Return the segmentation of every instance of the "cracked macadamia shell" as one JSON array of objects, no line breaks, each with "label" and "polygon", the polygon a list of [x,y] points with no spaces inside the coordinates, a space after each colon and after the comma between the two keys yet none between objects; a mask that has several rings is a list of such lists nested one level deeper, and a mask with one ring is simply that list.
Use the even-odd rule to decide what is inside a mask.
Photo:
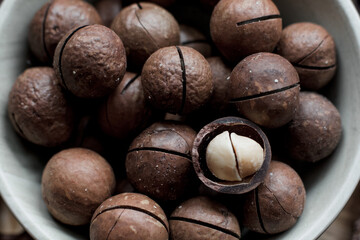
[{"label": "cracked macadamia shell", "polygon": [[153,3],[140,2],[140,3],[133,4],[125,8],[117,15],[112,24],[111,27],[123,41],[126,51],[130,68],[141,69],[141,68],[149,56],[157,50],[161,48],[179,44],[179,25],[173,16],[165,9]]},{"label": "cracked macadamia shell", "polygon": [[110,29],[101,25],[90,25],[70,30],[62,39],[57,46],[54,61],[54,68],[57,76],[64,88],[68,90],[74,95],[81,98],[93,98],[102,97],[109,94],[112,90],[116,88],[125,74],[127,64],[125,50],[124,46],[120,38]]},{"label": "cracked macadamia shell", "polygon": [[159,50],[152,54],[145,64],[142,71],[142,81],[145,97],[155,108],[171,113],[183,114],[185,115],[195,111],[205,104],[210,98],[213,90],[212,75],[210,65],[202,55],[192,48],[180,46],[179,47],[171,46]]},{"label": "cracked macadamia shell", "polygon": [[48,147],[58,146],[69,140],[73,131],[75,118],[74,111],[57,78],[53,69],[48,67],[34,67],[26,70],[17,78],[10,92],[8,102],[8,114],[12,124],[17,133],[32,143]]},{"label": "cracked macadamia shell", "polygon": [[98,206],[106,199],[111,196],[115,189],[116,180],[112,169],[105,159],[95,152],[84,148],[70,148],[62,151],[54,155],[49,161],[45,167],[41,180],[42,190],[42,196],[47,207],[52,216],[64,224],[73,225],[82,225],[90,223],[91,217]]},{"label": "cracked macadamia shell", "polygon": [[270,53],[257,53],[247,57],[240,62],[233,70],[230,77],[230,94],[231,102],[236,108],[239,113],[259,125],[268,128],[275,128],[283,126],[293,118],[299,103],[299,94],[300,90],[298,74],[289,61],[279,55]]},{"label": "cracked macadamia shell", "polygon": [[299,74],[301,87],[310,90],[317,90],[325,86],[334,76],[336,69],[336,54],[335,43],[331,35],[322,26],[308,22],[302,22],[289,25],[283,30],[282,35],[277,47],[277,53],[289,60],[294,66]]},{"label": "cracked macadamia shell", "polygon": [[264,180],[264,183],[260,184],[258,188],[247,194],[243,207],[242,222],[243,226],[255,232],[270,234],[274,234],[282,232],[289,229],[295,224],[302,213],[304,208],[306,196],[305,188],[301,179],[297,173],[289,166],[283,163],[276,161],[272,161],[267,174]]},{"label": "cracked macadamia shell", "polygon": [[[193,165],[198,178],[209,188],[217,192],[229,194],[242,194],[250,191],[257,187],[263,180],[265,176],[271,160],[271,148],[268,139],[260,127],[246,119],[235,117],[226,117],[215,120],[203,127],[198,133],[194,141],[192,152]],[[221,180],[214,176],[207,165],[206,152],[210,142],[218,135],[225,131],[230,133],[234,133],[237,135],[249,138],[257,142],[263,150],[264,160],[259,170],[253,174],[239,181],[227,181]]]},{"label": "cracked macadamia shell", "polygon": [[144,195],[136,193],[123,193],[112,197],[103,202],[96,210],[92,218],[90,228],[90,239],[93,240],[113,239],[122,240],[167,240],[169,236],[169,225],[165,214],[161,207],[156,202]]},{"label": "cracked macadamia shell", "polygon": [[336,107],[326,98],[318,93],[308,92],[301,92],[299,98],[300,98],[300,102],[298,110],[293,119],[287,127],[287,131],[288,151],[292,159],[303,161],[314,162],[321,160],[328,156],[333,152],[340,141],[342,133],[341,118],[340,114]]},{"label": "cracked macadamia shell", "polygon": [[98,120],[100,126],[104,133],[119,139],[126,139],[142,129],[149,123],[153,112],[144,97],[143,88],[141,82],[141,76],[137,74],[129,72],[126,72],[124,78],[114,91],[113,91],[103,103],[100,109]]},{"label": "cracked macadamia shell", "polygon": [[93,24],[101,24],[102,22],[100,17],[95,8],[90,4],[81,0],[55,0],[53,1],[49,1],[43,5],[43,6],[34,16],[30,25],[28,36],[29,45],[31,50],[38,59],[43,62],[52,62],[56,47],[61,38],[70,30],[76,27]]},{"label": "cracked macadamia shell", "polygon": [[270,0],[264,0],[260,1],[256,0],[221,0],[215,7],[212,13],[210,24],[210,30],[211,36],[215,44],[224,57],[235,64],[248,55],[259,52],[272,52],[280,39],[282,30],[282,20],[279,11],[274,3]]},{"label": "cracked macadamia shell", "polygon": [[211,56],[211,52],[212,52],[211,46],[204,35],[201,32],[194,28],[190,26],[186,25],[180,25],[180,45],[189,47],[193,48],[202,54],[206,58]]},{"label": "cracked macadamia shell", "polygon": [[193,169],[191,159],[191,151],[196,132],[188,126],[174,122],[162,122],[155,123],[143,131],[139,136],[135,138],[129,148],[125,164],[127,176],[132,185],[140,192],[158,200],[165,201],[176,200],[183,197],[196,187],[196,176]]},{"label": "cracked macadamia shell", "polygon": [[170,240],[202,240],[204,239],[209,240],[231,240],[240,239],[240,227],[235,215],[230,212],[225,206],[207,197],[200,196],[188,200],[179,205],[173,212],[170,217],[170,231],[171,233]]}]

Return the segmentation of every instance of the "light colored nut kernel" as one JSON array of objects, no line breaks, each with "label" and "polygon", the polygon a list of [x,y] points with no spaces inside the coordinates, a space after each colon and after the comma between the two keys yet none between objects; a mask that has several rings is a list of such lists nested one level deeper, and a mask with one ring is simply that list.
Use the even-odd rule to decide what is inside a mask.
[{"label": "light colored nut kernel", "polygon": [[218,178],[222,180],[233,181],[241,181],[241,177],[239,175],[236,165],[236,161],[234,151],[231,143],[229,131],[225,131],[217,136],[211,140],[207,147],[206,152],[206,159],[207,165],[212,174]]},{"label": "light colored nut kernel", "polygon": [[206,159],[207,165],[212,174],[221,180],[232,181],[240,181],[244,178],[253,174],[261,168],[264,160],[264,152],[259,143],[248,137],[240,136],[235,133],[231,133],[225,131],[211,140],[206,149]]}]

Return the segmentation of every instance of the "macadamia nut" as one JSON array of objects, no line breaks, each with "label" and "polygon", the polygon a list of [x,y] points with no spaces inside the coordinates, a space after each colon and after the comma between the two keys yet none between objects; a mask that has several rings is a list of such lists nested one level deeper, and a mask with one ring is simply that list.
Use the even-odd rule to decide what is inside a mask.
[{"label": "macadamia nut", "polygon": [[240,181],[244,178],[253,174],[258,170],[259,170],[264,160],[264,152],[259,143],[248,137],[240,136],[234,133],[230,133],[225,131],[211,140],[206,150],[206,160],[209,170],[218,178],[222,180],[233,181]]}]

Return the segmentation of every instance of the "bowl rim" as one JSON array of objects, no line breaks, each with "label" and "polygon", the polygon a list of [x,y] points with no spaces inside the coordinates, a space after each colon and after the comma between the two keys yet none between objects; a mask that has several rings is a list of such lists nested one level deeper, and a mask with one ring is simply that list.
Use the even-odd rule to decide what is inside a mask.
[{"label": "bowl rim", "polygon": [[[332,223],[344,207],[354,191],[360,178],[360,158],[360,147],[354,157],[355,159],[344,181],[343,181],[347,188],[341,188],[335,198],[331,202],[328,208],[333,210],[317,219],[316,224],[308,224],[306,234],[302,235],[299,239],[307,240],[308,239],[317,239]],[[44,233],[41,228],[26,215],[22,213],[21,208],[18,201],[14,201],[12,194],[11,188],[7,183],[5,179],[5,173],[0,166],[0,194],[3,199],[16,218],[29,234],[35,239],[48,239],[48,234]],[[354,50],[358,53],[357,57],[360,63],[360,17],[352,0],[336,0],[339,9],[350,26],[354,34],[354,38],[358,44],[358,48]],[[15,6],[16,2],[12,0],[4,0],[0,6],[0,35],[2,35],[4,23],[10,13],[7,11]]]}]

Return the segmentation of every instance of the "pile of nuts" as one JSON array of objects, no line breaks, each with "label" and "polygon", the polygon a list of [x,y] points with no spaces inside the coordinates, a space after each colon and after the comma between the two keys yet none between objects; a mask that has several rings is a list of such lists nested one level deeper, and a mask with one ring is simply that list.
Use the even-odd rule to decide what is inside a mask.
[{"label": "pile of nuts", "polygon": [[[9,117],[16,132],[31,143],[50,148],[54,153],[44,169],[41,183],[44,202],[53,217],[64,224],[76,226],[90,224],[90,239],[174,239],[241,239],[240,225],[256,233],[273,234],[285,231],[294,225],[303,212],[306,195],[303,182],[294,169],[283,162],[316,162],[329,156],[339,143],[342,131],[340,113],[329,100],[314,91],[321,89],[332,79],[336,70],[336,53],[333,38],[323,27],[310,22],[295,23],[283,29],[280,12],[271,0],[156,1],[121,4],[121,0],[100,0],[93,6],[81,0],[54,0],[45,4],[35,15],[29,27],[28,43],[37,65],[29,68],[17,78],[9,95],[8,108]],[[200,9],[208,18],[198,20],[199,16],[191,16],[194,26],[183,20],[179,9]],[[206,22],[200,30],[195,28],[196,22]]]}]

